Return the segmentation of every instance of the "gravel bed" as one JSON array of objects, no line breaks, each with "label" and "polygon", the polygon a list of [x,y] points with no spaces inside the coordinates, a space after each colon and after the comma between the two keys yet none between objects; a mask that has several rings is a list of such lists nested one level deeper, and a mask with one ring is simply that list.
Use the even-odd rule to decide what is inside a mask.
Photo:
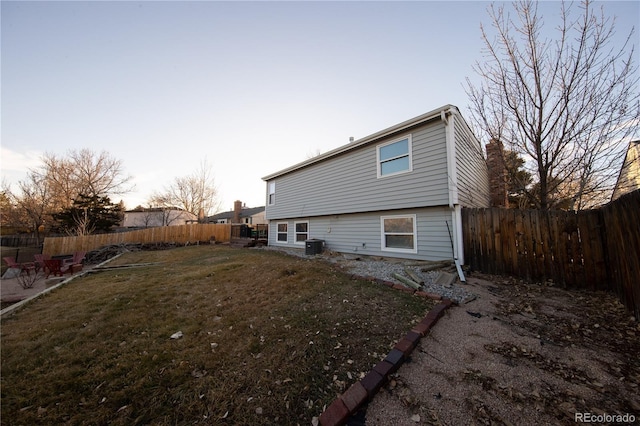
[{"label": "gravel bed", "polygon": [[449,299],[461,304],[471,300],[476,297],[458,279],[451,285],[440,285],[435,282],[441,272],[437,270],[425,272],[421,271],[424,265],[420,265],[421,261],[386,258],[382,258],[370,256],[359,256],[326,251],[318,255],[306,255],[302,249],[294,249],[266,246],[261,249],[276,250],[303,258],[319,258],[336,264],[346,272],[359,277],[372,277],[377,279],[404,285],[404,284],[392,276],[395,273],[406,277],[405,269],[410,270],[416,274],[424,283],[421,290],[439,295],[443,298]]}]

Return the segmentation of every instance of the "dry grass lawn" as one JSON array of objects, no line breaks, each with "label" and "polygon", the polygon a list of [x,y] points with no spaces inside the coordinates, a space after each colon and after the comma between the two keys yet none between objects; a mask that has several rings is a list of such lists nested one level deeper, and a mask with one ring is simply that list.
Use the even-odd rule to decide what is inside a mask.
[{"label": "dry grass lawn", "polygon": [[[246,425],[273,424],[309,424],[336,396],[379,361],[416,320],[420,320],[434,303],[377,284],[352,279],[324,261],[303,259],[268,250],[242,250],[216,246],[199,246],[160,251],[126,253],[108,266],[147,263],[152,265],[94,273],[76,280],[30,304],[2,322],[2,348],[2,424],[22,425],[43,424],[223,424]],[[170,335],[181,331],[184,337],[171,340]]]}]

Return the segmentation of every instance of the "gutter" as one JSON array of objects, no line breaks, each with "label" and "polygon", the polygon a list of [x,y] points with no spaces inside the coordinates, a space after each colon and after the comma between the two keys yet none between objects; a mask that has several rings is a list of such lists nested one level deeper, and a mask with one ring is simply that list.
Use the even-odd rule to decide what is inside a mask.
[{"label": "gutter", "polygon": [[441,112],[442,119],[445,124],[447,163],[447,181],[449,197],[449,207],[452,208],[459,203],[458,194],[456,159],[455,130],[455,122],[457,110],[450,108]]},{"label": "gutter", "polygon": [[464,276],[460,265],[464,264],[463,237],[461,207],[459,203],[459,197],[456,160],[455,127],[456,119],[460,118],[457,108],[449,108],[446,110],[441,111],[442,120],[445,124],[445,129],[447,160],[447,179],[449,199],[449,207],[451,210],[451,218],[453,226],[452,245],[453,256],[461,281],[465,282]]}]

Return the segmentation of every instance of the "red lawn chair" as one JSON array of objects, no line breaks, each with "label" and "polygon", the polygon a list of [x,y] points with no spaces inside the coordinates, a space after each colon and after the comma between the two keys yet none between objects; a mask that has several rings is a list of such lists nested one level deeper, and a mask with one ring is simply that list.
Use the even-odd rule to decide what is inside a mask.
[{"label": "red lawn chair", "polygon": [[86,251],[79,251],[74,253],[73,257],[69,259],[63,259],[62,268],[65,272],[69,272],[71,274],[82,270],[82,263],[86,255]]},{"label": "red lawn chair", "polygon": [[35,254],[34,257],[34,262],[36,267],[36,271],[40,270],[44,271],[46,267],[45,264],[44,260],[46,259],[50,259],[50,256],[42,254]]},{"label": "red lawn chair", "polygon": [[11,268],[20,269],[20,273],[25,272],[29,275],[32,271],[36,274],[36,267],[33,262],[17,263],[14,258],[10,257],[3,257],[3,259],[7,264]]},{"label": "red lawn chair", "polygon": [[78,251],[76,252],[75,252],[72,258],[67,259],[63,259],[63,265],[74,265],[81,264],[85,257],[86,253],[85,251]]}]

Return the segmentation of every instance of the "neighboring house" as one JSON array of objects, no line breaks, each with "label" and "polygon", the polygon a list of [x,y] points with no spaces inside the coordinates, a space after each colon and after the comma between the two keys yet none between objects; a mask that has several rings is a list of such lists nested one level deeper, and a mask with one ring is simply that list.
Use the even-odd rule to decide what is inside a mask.
[{"label": "neighboring house", "polygon": [[164,226],[172,226],[183,225],[189,223],[198,223],[197,216],[184,210],[178,209],[144,208],[124,212],[122,227],[129,228],[142,228]]},{"label": "neighboring house", "polygon": [[240,201],[236,201],[234,204],[234,210],[232,210],[207,217],[207,222],[212,223],[217,223],[222,224],[226,223],[241,224],[248,224],[252,225],[257,224],[266,224],[265,213],[265,207],[248,208]]},{"label": "neighboring house", "polygon": [[640,189],[640,140],[630,141],[616,184],[612,196],[612,201],[627,193]]},{"label": "neighboring house", "polygon": [[306,239],[324,239],[326,249],[342,252],[417,259],[442,260],[456,258],[464,264],[461,219],[461,207],[489,207],[489,188],[487,167],[480,142],[475,137],[455,106],[448,105],[396,125],[265,177],[267,192],[266,218],[269,222],[269,245],[304,248]]}]

